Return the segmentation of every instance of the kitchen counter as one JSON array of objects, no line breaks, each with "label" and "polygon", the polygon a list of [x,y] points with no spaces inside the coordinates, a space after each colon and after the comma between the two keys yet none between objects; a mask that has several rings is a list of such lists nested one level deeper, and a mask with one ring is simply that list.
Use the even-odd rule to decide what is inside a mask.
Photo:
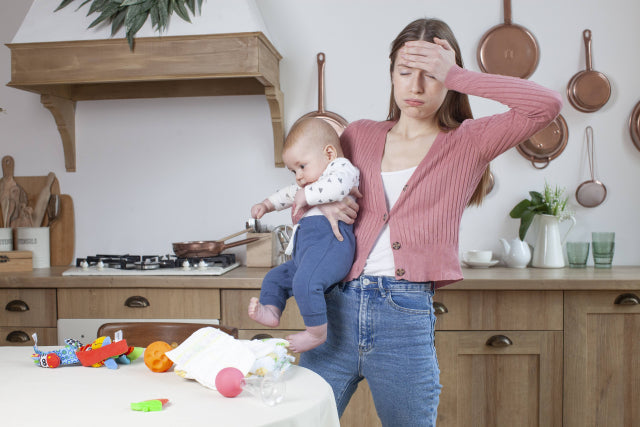
[{"label": "kitchen counter", "polygon": [[[488,268],[463,268],[463,281],[446,286],[443,290],[604,290],[614,287],[621,290],[628,289],[637,289],[640,285],[640,266],[615,266],[610,269],[596,269],[589,267],[582,269],[563,268],[559,269],[548,269],[532,268],[518,269],[498,267]],[[0,273],[0,287],[7,288],[88,288],[151,287],[155,288],[172,287],[220,289],[259,289],[263,278],[269,268],[255,268],[239,267],[221,276],[91,276],[61,276],[68,267],[54,267],[46,269],[35,269],[30,272]]]}]

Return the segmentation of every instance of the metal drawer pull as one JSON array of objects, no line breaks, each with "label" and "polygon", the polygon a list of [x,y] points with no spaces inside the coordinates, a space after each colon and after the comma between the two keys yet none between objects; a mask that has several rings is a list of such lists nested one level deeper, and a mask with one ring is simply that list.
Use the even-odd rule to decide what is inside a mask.
[{"label": "metal drawer pull", "polygon": [[16,343],[24,343],[29,341],[30,339],[29,335],[22,331],[12,331],[7,335],[6,340],[7,342]]},{"label": "metal drawer pull", "polygon": [[13,300],[9,302],[8,302],[5,308],[6,311],[17,312],[25,312],[29,310],[29,306],[23,301],[19,300]]},{"label": "metal drawer pull", "polygon": [[448,309],[447,308],[443,303],[437,302],[434,301],[433,304],[434,314],[437,315],[448,313]]},{"label": "metal drawer pull", "polygon": [[512,345],[513,343],[507,336],[503,335],[494,335],[487,340],[486,345],[489,346],[498,348],[505,347]]},{"label": "metal drawer pull", "polygon": [[132,296],[128,298],[127,299],[124,304],[126,307],[135,308],[142,308],[150,306],[149,302],[145,297],[141,296]]},{"label": "metal drawer pull", "polygon": [[615,299],[614,304],[621,305],[639,305],[640,303],[640,298],[636,295],[632,293],[625,293],[620,295]]}]

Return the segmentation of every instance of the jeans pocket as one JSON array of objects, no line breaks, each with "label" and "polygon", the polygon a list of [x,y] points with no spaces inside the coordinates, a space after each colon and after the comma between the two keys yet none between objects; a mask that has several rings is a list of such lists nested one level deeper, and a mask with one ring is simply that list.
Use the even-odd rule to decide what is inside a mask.
[{"label": "jeans pocket", "polygon": [[432,310],[432,293],[429,291],[417,291],[413,292],[409,291],[390,291],[387,296],[387,302],[393,309],[410,314],[421,315],[429,315]]}]

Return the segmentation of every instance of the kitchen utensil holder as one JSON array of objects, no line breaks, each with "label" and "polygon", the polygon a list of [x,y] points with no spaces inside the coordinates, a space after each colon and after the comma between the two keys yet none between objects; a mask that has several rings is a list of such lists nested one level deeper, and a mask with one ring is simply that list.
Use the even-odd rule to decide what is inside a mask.
[{"label": "kitchen utensil holder", "polygon": [[247,233],[247,237],[257,237],[260,239],[247,245],[246,256],[246,263],[247,267],[272,267],[276,265],[276,263],[278,252],[276,238],[273,233],[269,232],[270,233]]}]

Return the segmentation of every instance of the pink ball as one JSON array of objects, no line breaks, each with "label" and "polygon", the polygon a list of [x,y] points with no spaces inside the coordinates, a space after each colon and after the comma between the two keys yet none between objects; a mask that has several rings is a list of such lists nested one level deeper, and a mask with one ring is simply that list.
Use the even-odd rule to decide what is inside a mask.
[{"label": "pink ball", "polygon": [[242,387],[244,376],[239,369],[232,367],[228,367],[221,370],[217,375],[215,381],[216,388],[224,397],[234,397],[241,393],[243,389]]}]

